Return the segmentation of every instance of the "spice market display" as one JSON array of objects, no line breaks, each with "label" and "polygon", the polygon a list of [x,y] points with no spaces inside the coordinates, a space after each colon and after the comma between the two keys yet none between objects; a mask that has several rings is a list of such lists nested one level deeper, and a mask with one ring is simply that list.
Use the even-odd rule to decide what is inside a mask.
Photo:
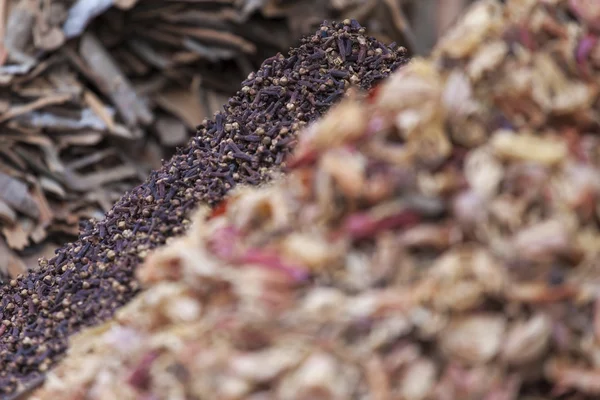
[{"label": "spice market display", "polygon": [[145,180],[153,169],[161,168],[161,159],[170,159],[176,146],[185,145],[203,118],[211,118],[238,89],[238,84],[265,59],[296,44],[299,38],[314,31],[324,19],[336,16],[340,21],[353,14],[369,28],[370,34],[387,43],[394,41],[407,45],[410,31],[402,10],[396,2],[370,0],[359,5],[350,2],[307,0],[293,2],[216,0],[190,1],[56,0],[52,1],[6,0],[0,4],[0,82],[0,285],[29,269],[36,269],[38,257],[51,257],[56,247],[77,237],[81,220],[100,219],[124,193]]},{"label": "spice market display", "polygon": [[267,59],[258,71],[251,73],[238,92],[212,120],[206,120],[199,126],[197,135],[160,169],[152,172],[146,182],[130,191],[115,204],[103,220],[92,221],[84,225],[77,241],[57,249],[53,258],[41,261],[39,269],[11,280],[0,289],[0,394],[7,395],[24,390],[40,382],[44,374],[64,353],[69,335],[86,326],[94,325],[111,317],[114,311],[133,297],[139,288],[133,274],[137,266],[154,247],[164,244],[168,238],[182,234],[189,224],[189,213],[200,203],[212,205],[221,200],[228,190],[240,183],[256,185],[269,180],[272,172],[285,165],[283,160],[295,143],[296,132],[318,117],[344,96],[345,89],[355,84],[367,89],[407,62],[404,48],[392,45],[387,46],[365,35],[365,30],[355,20],[346,20],[342,23],[324,23],[316,33],[303,39],[299,47],[291,50],[288,57],[278,54]]},{"label": "spice market display", "polygon": [[599,66],[599,3],[582,1],[486,1],[478,2],[442,40],[429,59],[415,58],[364,99],[348,98],[299,134],[293,155],[286,160],[289,174],[260,188],[238,187],[218,209],[200,208],[187,235],[152,253],[136,274],[147,289],[116,313],[115,319],[75,336],[67,358],[55,369],[32,399],[168,399],[208,398],[241,399],[593,399],[600,397],[600,206]]}]

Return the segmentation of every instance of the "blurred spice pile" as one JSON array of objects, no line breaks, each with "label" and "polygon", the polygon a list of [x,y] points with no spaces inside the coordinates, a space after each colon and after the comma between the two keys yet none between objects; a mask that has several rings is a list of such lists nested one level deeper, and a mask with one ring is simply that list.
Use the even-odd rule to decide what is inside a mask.
[{"label": "blurred spice pile", "polygon": [[54,247],[78,235],[80,221],[92,218],[101,219],[122,194],[145,179],[151,169],[155,169],[173,153],[175,147],[186,143],[197,125],[222,107],[241,81],[265,59],[292,46],[302,35],[311,33],[324,19],[354,17],[364,23],[376,37],[388,43],[394,40],[407,46],[415,40],[399,2],[378,0],[362,1],[236,1],[232,0],[172,1],[98,0],[62,1],[0,0],[0,39],[0,116],[0,275],[15,276],[28,268],[34,268],[40,256],[52,256]]},{"label": "blurred spice pile", "polygon": [[151,255],[137,274],[148,289],[119,311],[114,321],[83,333],[74,340],[69,356],[49,377],[36,399],[84,397],[89,399],[184,398],[254,399],[358,398],[393,399],[588,399],[600,397],[600,206],[600,137],[599,133],[600,3],[576,0],[488,2],[477,3],[436,48],[431,59],[417,59],[390,78],[368,101],[346,100],[301,134],[286,177],[269,187],[240,189],[215,211],[200,210],[188,235]]}]

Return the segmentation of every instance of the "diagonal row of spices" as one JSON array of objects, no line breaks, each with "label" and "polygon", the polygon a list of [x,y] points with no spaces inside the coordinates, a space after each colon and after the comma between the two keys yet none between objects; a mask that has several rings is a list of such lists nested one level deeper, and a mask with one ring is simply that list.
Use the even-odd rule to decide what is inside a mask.
[{"label": "diagonal row of spices", "polygon": [[78,240],[58,248],[51,259],[42,259],[38,270],[17,276],[0,289],[0,397],[20,393],[43,380],[43,376],[55,362],[63,357],[70,335],[84,327],[100,323],[111,317],[116,309],[129,301],[140,289],[134,274],[136,268],[152,249],[165,243],[168,239],[182,234],[190,223],[190,212],[199,204],[215,204],[236,184],[257,185],[270,179],[270,175],[286,164],[282,161],[295,144],[297,131],[316,119],[342,98],[346,89],[355,84],[367,89],[407,61],[404,48],[394,45],[387,46],[365,35],[365,29],[354,20],[345,20],[340,23],[324,23],[316,33],[302,39],[300,46],[290,50],[288,57],[278,54],[266,60],[258,71],[251,73],[240,89],[211,120],[206,120],[199,126],[197,135],[160,169],[152,172],[147,180],[124,195],[106,214],[103,220],[91,220],[83,225]]},{"label": "diagonal row of spices", "polygon": [[365,99],[346,99],[315,124],[302,131],[293,155],[286,161],[290,174],[261,188],[238,187],[217,210],[201,207],[188,234],[152,254],[136,274],[148,289],[116,313],[115,319],[75,337],[68,356],[32,398],[136,399],[140,398],[297,399],[588,399],[600,397],[600,163],[599,106],[600,46],[598,40],[600,7],[590,1],[480,1],[437,46],[430,59],[414,59]]}]

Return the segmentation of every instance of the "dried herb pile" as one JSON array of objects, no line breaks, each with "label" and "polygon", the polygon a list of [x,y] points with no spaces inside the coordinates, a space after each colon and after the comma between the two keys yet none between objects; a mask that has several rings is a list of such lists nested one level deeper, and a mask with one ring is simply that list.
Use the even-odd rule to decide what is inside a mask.
[{"label": "dried herb pile", "polygon": [[314,120],[344,95],[344,89],[354,85],[368,88],[406,62],[403,48],[388,47],[364,35],[364,29],[355,21],[347,20],[343,23],[323,24],[316,34],[302,39],[302,45],[285,57],[279,54],[270,58],[242,84],[242,88],[212,120],[204,122],[199,128],[198,135],[160,169],[151,173],[145,183],[133,189],[118,201],[101,221],[91,221],[83,227],[78,240],[56,250],[56,257],[41,262],[39,270],[18,277],[0,289],[0,393],[7,394],[15,391],[18,385],[42,375],[65,351],[68,336],[82,327],[92,325],[109,318],[117,308],[130,300],[139,288],[133,274],[136,267],[154,247],[165,243],[166,239],[183,233],[189,223],[188,214],[199,202],[211,204],[221,199],[228,189],[239,183],[256,184],[268,180],[270,172],[283,165],[282,159],[294,145],[297,130]]},{"label": "dried herb pile", "polygon": [[104,0],[56,1],[6,0],[0,6],[0,88],[0,267],[0,278],[13,277],[37,266],[37,258],[51,255],[55,247],[78,236],[80,220],[100,219],[125,192],[140,183],[174,153],[175,146],[185,145],[202,119],[212,117],[238,88],[238,84],[266,58],[288,49],[302,36],[313,32],[324,19],[335,16],[341,21],[349,15],[364,21],[375,36],[388,42],[394,40],[405,43],[407,29],[403,12],[396,3],[377,0],[362,3],[305,0],[284,4],[278,1],[166,1]]},{"label": "dried herb pile", "polygon": [[117,313],[115,320],[76,337],[69,356],[50,376],[45,387],[34,398],[67,398],[76,394],[91,399],[134,398],[305,399],[309,398],[440,399],[590,399],[600,397],[600,291],[600,142],[598,80],[600,71],[599,2],[483,1],[474,6],[437,47],[431,59],[416,59],[391,77],[367,101],[347,100],[300,134],[294,155],[287,162],[291,174],[268,187],[239,189],[217,211],[202,209],[188,235],[153,254],[138,272],[142,283],[150,287]]}]

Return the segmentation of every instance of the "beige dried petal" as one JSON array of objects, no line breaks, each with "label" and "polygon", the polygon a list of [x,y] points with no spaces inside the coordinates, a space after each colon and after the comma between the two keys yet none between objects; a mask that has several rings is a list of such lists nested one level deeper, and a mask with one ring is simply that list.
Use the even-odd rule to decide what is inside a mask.
[{"label": "beige dried petal", "polygon": [[450,156],[453,146],[443,126],[441,118],[438,120],[434,120],[419,127],[415,133],[408,141],[407,146],[410,151],[412,151],[416,158],[416,162],[420,162],[429,165],[438,165]]},{"label": "beige dried petal", "polygon": [[308,398],[312,398],[318,394],[320,397],[333,400],[342,400],[350,397],[353,389],[345,374],[339,361],[329,354],[322,352],[311,354],[299,368],[285,377],[279,387],[277,398],[284,400],[299,400]]},{"label": "beige dried petal", "polygon": [[442,101],[449,114],[449,118],[453,119],[467,116],[477,109],[477,105],[473,99],[472,87],[468,77],[461,70],[453,70],[447,78],[442,96]]},{"label": "beige dried petal", "polygon": [[532,99],[539,104],[544,110],[548,111],[552,108],[553,98],[557,91],[562,90],[566,85],[567,80],[565,75],[554,59],[548,53],[540,53],[533,56],[533,62],[536,68],[534,69],[540,73],[533,74],[531,83],[532,89]]},{"label": "beige dried petal", "polygon": [[596,339],[596,335],[587,334],[582,337],[581,342],[581,351],[585,354],[591,365],[595,369],[600,369],[600,342]]},{"label": "beige dried petal", "polygon": [[504,176],[504,169],[502,165],[493,154],[492,150],[487,147],[481,147],[470,152],[465,159],[464,170],[465,177],[471,188],[480,196],[484,199],[489,199],[495,195]]},{"label": "beige dried petal", "polygon": [[311,269],[316,270],[335,266],[334,260],[340,257],[340,250],[327,241],[325,237],[316,233],[293,233],[286,237],[281,245],[282,254],[287,258],[296,261],[305,266]]},{"label": "beige dried petal", "polygon": [[334,198],[335,196],[335,189],[332,176],[322,169],[317,169],[313,178],[313,189],[317,200],[317,204],[319,213],[316,217],[320,219],[324,219],[331,218],[331,216],[335,215],[336,210]]},{"label": "beige dried petal", "polygon": [[549,166],[555,165],[565,161],[568,153],[568,148],[565,142],[554,139],[550,139],[539,137],[524,133],[517,135],[509,131],[501,131],[494,132],[490,144],[495,154],[499,157],[503,159],[535,162]]},{"label": "beige dried petal", "polygon": [[435,261],[429,274],[438,281],[448,284],[457,282],[460,278],[468,275],[469,271],[469,264],[463,262],[460,251],[455,250],[450,250],[445,252],[439,257]]},{"label": "beige dried petal", "polygon": [[368,114],[368,110],[364,105],[353,99],[347,99],[335,106],[319,121],[313,125],[314,129],[307,131],[304,139],[310,142],[318,149],[331,148],[356,139],[364,135],[369,121]]},{"label": "beige dried petal", "polygon": [[[425,120],[430,117],[423,117],[430,115],[430,109],[438,105],[441,100],[441,88],[443,87],[441,77],[439,73],[431,64],[420,58],[414,58],[410,63],[391,76],[381,88],[376,99],[376,104],[379,109],[394,112],[400,112],[406,110],[415,115],[406,119]],[[403,96],[398,96],[398,93],[403,93]]]},{"label": "beige dried petal", "polygon": [[243,354],[233,358],[229,363],[230,370],[242,378],[254,382],[268,382],[285,371],[299,363],[304,355],[304,353],[301,349],[290,346],[272,347],[262,351]]},{"label": "beige dried petal", "polygon": [[513,231],[520,228],[522,224],[525,210],[526,210],[527,204],[523,199],[517,198],[516,199],[512,196],[505,195],[501,195],[491,200],[488,206],[489,214],[500,227],[507,228]]},{"label": "beige dried petal", "polygon": [[547,347],[552,331],[552,321],[546,314],[537,314],[527,321],[517,323],[508,330],[507,336],[502,351],[502,357],[507,363],[515,365],[522,365],[533,361],[540,357]]},{"label": "beige dried petal", "polygon": [[448,327],[440,335],[440,346],[442,350],[448,357],[458,359],[469,364],[477,364],[484,363],[492,359],[498,352],[504,337],[504,333],[506,326],[506,320],[504,316],[488,314],[490,315],[476,315],[453,320]]},{"label": "beige dried petal", "polygon": [[399,291],[391,288],[389,289],[366,291],[349,299],[347,303],[344,311],[349,318],[356,320],[371,318],[381,313],[391,312],[393,314],[398,315],[399,311],[408,311],[416,302],[415,294],[408,290]]},{"label": "beige dried petal", "polygon": [[334,288],[318,287],[309,292],[302,302],[300,309],[308,317],[315,316],[333,320],[332,319],[340,316],[340,310],[344,309],[347,298],[342,291]]},{"label": "beige dried petal", "polygon": [[372,355],[366,363],[365,368],[365,374],[366,380],[369,386],[371,396],[373,400],[382,400],[390,398],[390,383],[389,374],[387,374],[381,359],[378,355]]},{"label": "beige dried petal", "polygon": [[454,226],[427,224],[421,224],[421,225],[405,230],[400,236],[399,240],[405,247],[414,247],[433,248],[441,250],[445,249],[456,243],[460,242],[462,238],[461,230]]},{"label": "beige dried petal", "polygon": [[495,42],[489,43],[481,47],[473,57],[467,66],[467,73],[472,80],[477,81],[486,73],[492,71],[498,67],[508,54],[509,48],[505,41],[496,41]]},{"label": "beige dried petal", "polygon": [[465,57],[473,53],[480,44],[485,40],[486,36],[495,30],[502,21],[498,18],[502,12],[501,6],[496,1],[481,1],[471,8],[457,25],[446,33],[434,52],[434,56],[442,54],[454,58],[460,58]]},{"label": "beige dried petal", "polygon": [[152,292],[144,292],[141,297],[141,301],[139,305],[148,314],[148,318],[141,320],[135,321],[134,326],[138,326],[142,329],[152,330],[170,323],[189,322],[200,317],[201,306],[191,294],[189,287],[179,282],[175,283],[171,282],[164,282],[153,286]]},{"label": "beige dried petal", "polygon": [[129,327],[115,325],[103,335],[104,342],[119,352],[123,353],[135,351],[142,343],[140,339],[142,334],[138,331]]},{"label": "beige dried petal", "polygon": [[[365,152],[369,157],[389,163],[396,166],[405,167],[410,167],[411,154],[405,145],[401,144],[390,143],[382,140],[373,140],[372,142],[368,143]],[[373,178],[371,178],[365,183],[368,185],[373,183]]]},{"label": "beige dried petal", "polygon": [[437,373],[435,363],[428,359],[423,358],[411,363],[401,381],[401,393],[404,400],[420,400],[428,398],[428,396],[433,388]]},{"label": "beige dried petal", "polygon": [[473,251],[471,258],[472,273],[478,282],[483,285],[488,293],[500,293],[504,288],[507,283],[507,276],[506,271],[496,258],[493,257],[488,250],[478,249]]},{"label": "beige dried petal", "polygon": [[588,84],[580,82],[571,82],[568,84],[555,94],[552,104],[552,111],[559,115],[578,112],[591,107],[597,96],[598,91],[588,85]]},{"label": "beige dried petal", "polygon": [[289,222],[290,218],[290,211],[287,207],[288,203],[285,199],[285,192],[281,190],[275,185],[267,187],[263,187],[260,191],[253,188],[241,188],[231,195],[231,201],[227,208],[227,214],[236,227],[244,231],[252,229],[257,230],[263,229],[268,230],[276,230],[286,226]]},{"label": "beige dried petal", "polygon": [[472,282],[458,282],[439,289],[433,296],[434,309],[441,311],[450,310],[459,312],[474,309],[482,303],[485,297],[485,292],[483,286],[478,283]]},{"label": "beige dried petal", "polygon": [[436,260],[430,271],[430,276],[437,281],[446,285],[452,285],[468,278],[473,279],[484,287],[488,292],[495,293],[500,291],[504,286],[506,279],[505,273],[498,263],[487,250],[466,246],[458,247],[446,252]]},{"label": "beige dried petal", "polygon": [[449,318],[446,313],[434,312],[432,310],[421,307],[417,307],[413,309],[412,308],[410,316],[412,322],[418,330],[418,336],[426,340],[430,340],[439,334],[447,326]]},{"label": "beige dried petal", "polygon": [[545,282],[534,282],[532,283],[512,283],[505,294],[507,299],[511,301],[535,304],[556,302],[572,298],[576,293],[576,289],[571,285],[550,286]]},{"label": "beige dried petal", "polygon": [[565,251],[569,248],[573,238],[571,230],[564,220],[553,219],[553,220],[543,221],[522,230],[516,234],[513,240],[519,256],[532,260],[545,259],[552,256],[557,253]]},{"label": "beige dried petal", "polygon": [[218,394],[216,396],[225,399],[240,399],[244,396],[248,394],[252,391],[252,384],[246,380],[235,377],[229,376],[225,376],[215,382],[217,385],[216,391]]},{"label": "beige dried petal", "polygon": [[547,362],[545,366],[545,374],[548,379],[561,387],[574,389],[582,393],[599,396],[600,394],[600,369],[589,369],[585,367],[571,364],[557,359],[554,359]]},{"label": "beige dried petal", "polygon": [[176,240],[168,246],[159,249],[151,254],[143,265],[136,270],[136,274],[142,283],[150,285],[167,280],[175,281],[185,278],[189,283],[201,281],[206,277],[217,277],[219,274],[221,263],[216,259],[208,254],[205,248],[194,244],[195,240],[190,243],[187,235],[185,238]]},{"label": "beige dried petal", "polygon": [[320,168],[330,175],[341,191],[344,195],[350,198],[356,198],[363,192],[365,183],[365,172],[367,164],[367,160],[361,153],[352,152],[346,149],[340,149],[328,152],[320,159]]},{"label": "beige dried petal", "polygon": [[481,221],[485,218],[486,212],[484,199],[473,190],[472,189],[468,189],[454,197],[452,206],[453,214],[461,224],[469,227]]},{"label": "beige dried petal", "polygon": [[533,76],[532,85],[532,94],[535,101],[546,110],[560,115],[574,112],[591,106],[597,94],[597,89],[591,86],[586,83],[568,80],[564,73],[556,61],[549,54],[541,53],[536,55],[534,60],[537,73]]},{"label": "beige dried petal", "polygon": [[345,258],[345,264],[346,276],[344,277],[344,281],[347,285],[356,290],[366,291],[371,286],[373,282],[372,269],[370,263],[370,256],[362,252],[356,251],[349,251]]},{"label": "beige dried petal", "polygon": [[553,195],[562,199],[574,208],[581,205],[585,202],[587,196],[594,196],[600,193],[600,175],[597,174],[597,170],[593,166],[580,163],[569,163],[565,165],[562,174],[555,177],[552,182]]},{"label": "beige dried petal", "polygon": [[361,352],[371,353],[391,345],[396,342],[402,337],[408,334],[412,329],[413,325],[409,319],[401,315],[393,315],[395,316],[390,316],[374,324],[368,337],[362,340],[359,346]]},{"label": "beige dried petal", "polygon": [[174,323],[188,323],[198,319],[201,313],[201,303],[190,297],[179,297],[174,299],[165,306],[166,313]]}]

